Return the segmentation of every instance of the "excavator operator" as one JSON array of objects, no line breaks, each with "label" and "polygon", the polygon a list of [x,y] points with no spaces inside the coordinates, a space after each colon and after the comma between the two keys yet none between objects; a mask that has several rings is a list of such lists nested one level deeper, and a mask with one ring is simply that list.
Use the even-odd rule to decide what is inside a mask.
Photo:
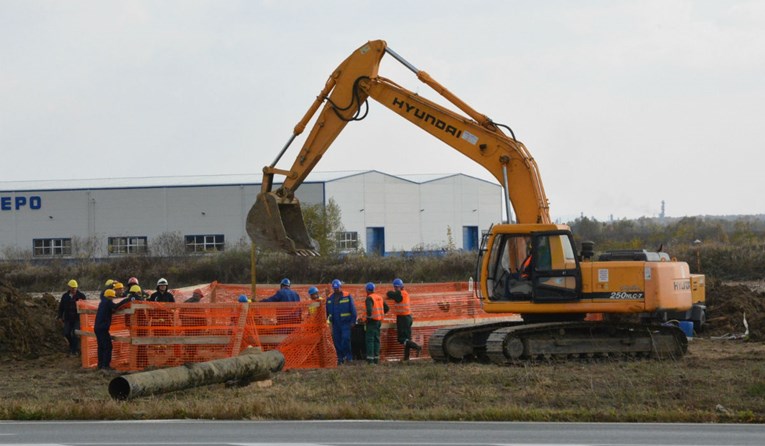
[{"label": "excavator operator", "polygon": [[516,261],[521,258],[521,253],[525,252],[525,257],[522,262],[516,263],[518,269],[514,272],[511,272],[506,283],[505,296],[511,300],[528,298],[531,292],[532,288],[530,281],[532,269],[532,250],[531,239],[528,237],[515,237],[516,249],[514,250],[517,254]]}]

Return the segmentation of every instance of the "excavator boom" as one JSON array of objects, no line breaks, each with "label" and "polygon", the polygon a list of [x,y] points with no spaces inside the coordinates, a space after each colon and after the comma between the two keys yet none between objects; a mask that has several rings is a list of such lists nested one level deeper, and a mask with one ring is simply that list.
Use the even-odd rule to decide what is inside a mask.
[{"label": "excavator boom", "polygon": [[[263,169],[262,189],[248,215],[246,229],[256,247],[274,249],[300,255],[312,255],[316,253],[303,221],[299,202],[294,193],[349,121],[362,120],[366,113],[365,105],[370,97],[486,168],[504,186],[508,216],[511,208],[515,210],[518,223],[550,223],[549,208],[536,163],[522,143],[506,135],[486,116],[477,112],[425,72],[417,69],[387,47],[385,41],[377,40],[367,43],[352,53],[330,76],[325,86],[296,127],[288,142],[272,164]],[[404,88],[387,79],[378,76],[379,63],[387,52],[417,74],[418,79],[428,85],[468,116],[463,116]],[[320,112],[301,150],[289,170],[276,169],[276,165],[296,136],[303,132],[308,123],[321,107]],[[277,191],[273,190],[275,174],[285,175],[284,181]]]}]

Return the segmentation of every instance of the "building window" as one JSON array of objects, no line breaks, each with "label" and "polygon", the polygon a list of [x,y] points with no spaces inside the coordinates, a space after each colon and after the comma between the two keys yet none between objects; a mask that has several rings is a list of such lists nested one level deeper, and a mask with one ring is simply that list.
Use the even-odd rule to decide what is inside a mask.
[{"label": "building window", "polygon": [[358,232],[336,232],[336,244],[338,250],[343,251],[350,251],[357,250],[358,246]]},{"label": "building window", "polygon": [[185,236],[185,240],[186,252],[199,252],[224,251],[224,235],[219,234],[217,235],[189,235]]},{"label": "building window", "polygon": [[108,237],[108,250],[109,254],[143,254],[147,253],[147,237]]},{"label": "building window", "polygon": [[33,255],[37,257],[50,256],[72,256],[72,238],[52,238],[50,239],[33,239]]}]

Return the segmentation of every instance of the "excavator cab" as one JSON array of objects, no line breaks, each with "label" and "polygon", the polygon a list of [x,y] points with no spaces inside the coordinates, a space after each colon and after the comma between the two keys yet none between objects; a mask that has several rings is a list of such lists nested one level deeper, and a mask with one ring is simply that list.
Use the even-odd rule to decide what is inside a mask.
[{"label": "excavator cab", "polygon": [[298,198],[283,197],[274,192],[260,192],[257,197],[256,201],[249,211],[246,222],[246,230],[256,247],[281,251],[300,256],[318,256],[317,244],[309,235],[304,221]]},{"label": "excavator cab", "polygon": [[574,248],[574,243],[570,231],[554,225],[524,225],[495,225],[483,238],[477,266],[477,275],[481,284],[479,296],[490,304],[484,308],[490,312],[491,302],[517,302],[540,303],[573,302],[581,297],[581,274]]}]

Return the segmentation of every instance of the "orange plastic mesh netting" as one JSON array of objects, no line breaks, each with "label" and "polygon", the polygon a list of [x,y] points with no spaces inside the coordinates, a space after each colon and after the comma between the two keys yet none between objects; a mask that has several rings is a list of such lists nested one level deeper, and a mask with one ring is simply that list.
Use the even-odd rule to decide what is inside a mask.
[{"label": "orange plastic mesh netting", "polygon": [[[195,288],[201,289],[205,297],[198,303],[176,303],[134,302],[124,307],[114,314],[110,331],[113,339],[112,367],[125,371],[143,370],[149,367],[166,367],[234,356],[249,347],[265,350],[278,349],[285,355],[285,369],[336,367],[336,356],[323,303],[312,302],[307,295],[308,285],[293,285],[292,289],[300,294],[301,302],[281,303],[238,303],[238,297],[243,294],[251,298],[249,285],[226,285],[215,282],[207,285],[172,290],[177,302],[187,299]],[[406,288],[410,293],[413,319],[412,340],[423,346],[423,357],[427,357],[427,340],[437,328],[488,318],[508,318],[508,314],[485,314],[465,282],[424,284],[408,284]],[[79,301],[78,305],[81,321],[82,367],[97,366],[97,347],[93,330],[98,301]],[[381,332],[381,360],[397,360],[403,357],[403,348],[396,340],[395,317],[389,313],[385,318]],[[359,315],[364,314],[364,284],[345,284],[342,289],[352,294]],[[278,291],[278,285],[258,285],[256,300],[262,300]],[[326,297],[331,291],[329,285],[321,285],[321,294]],[[379,286],[378,292],[384,293],[384,286]]]}]

